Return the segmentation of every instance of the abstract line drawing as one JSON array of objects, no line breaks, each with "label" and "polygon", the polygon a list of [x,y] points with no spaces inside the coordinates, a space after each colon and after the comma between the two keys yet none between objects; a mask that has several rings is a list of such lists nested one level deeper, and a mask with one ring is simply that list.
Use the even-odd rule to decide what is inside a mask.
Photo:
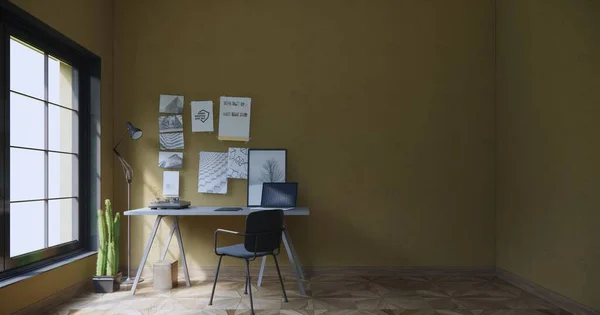
[{"label": "abstract line drawing", "polygon": [[202,193],[223,194],[227,194],[227,163],[228,153],[224,152],[200,152],[199,159],[198,192]]},{"label": "abstract line drawing", "polygon": [[213,132],[214,130],[213,113],[212,115],[213,107],[213,101],[191,101],[191,120],[192,132]]},{"label": "abstract line drawing", "polygon": [[181,152],[159,152],[159,159],[158,166],[161,168],[182,168],[183,166],[183,153]]},{"label": "abstract line drawing", "polygon": [[284,149],[248,149],[248,192],[247,205],[251,207],[261,206],[262,192],[263,183],[272,182],[286,182],[286,157],[287,151]]},{"label": "abstract line drawing", "polygon": [[178,95],[162,95],[161,93],[159,104],[159,112],[162,113],[179,114],[183,113],[184,96]]},{"label": "abstract line drawing", "polygon": [[160,150],[183,150],[184,148],[184,140],[183,133],[162,133],[164,134],[159,134],[159,142]]},{"label": "abstract line drawing", "polygon": [[160,133],[169,132],[179,132],[183,131],[183,116],[181,115],[170,115],[166,116],[159,116],[158,120],[159,130]]},{"label": "abstract line drawing", "polygon": [[229,148],[228,153],[227,176],[228,178],[243,179],[248,179],[248,148]]}]

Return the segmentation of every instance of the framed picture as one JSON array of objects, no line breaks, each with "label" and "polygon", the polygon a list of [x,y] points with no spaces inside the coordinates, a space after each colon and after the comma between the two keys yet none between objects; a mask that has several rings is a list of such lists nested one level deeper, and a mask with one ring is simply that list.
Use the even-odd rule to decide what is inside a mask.
[{"label": "framed picture", "polygon": [[277,183],[286,182],[287,150],[283,149],[248,149],[248,187],[247,205],[250,207],[260,207],[263,188],[263,183]]}]

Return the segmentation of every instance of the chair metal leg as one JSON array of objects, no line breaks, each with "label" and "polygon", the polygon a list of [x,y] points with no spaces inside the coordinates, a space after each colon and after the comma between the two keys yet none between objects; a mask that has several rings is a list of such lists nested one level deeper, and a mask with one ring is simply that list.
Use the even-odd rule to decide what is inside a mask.
[{"label": "chair metal leg", "polygon": [[213,300],[215,291],[218,278],[220,267],[223,256],[219,256],[219,260],[215,276],[213,287],[210,300],[208,305],[212,305]]},{"label": "chair metal leg", "polygon": [[[246,263],[247,279],[247,283],[251,283],[250,271],[249,264],[249,260],[245,259]],[[255,315],[253,306],[253,302],[252,291],[250,287],[249,293],[251,310],[251,315]]]},{"label": "chair metal leg", "polygon": [[246,294],[247,296],[248,292],[248,280],[246,277],[245,285],[245,289],[244,294]]},{"label": "chair metal leg", "polygon": [[276,255],[273,255],[274,260],[276,268],[279,278],[283,294],[284,298],[284,302],[288,303],[288,300],[284,285],[284,284],[280,271],[277,258],[276,259]]}]

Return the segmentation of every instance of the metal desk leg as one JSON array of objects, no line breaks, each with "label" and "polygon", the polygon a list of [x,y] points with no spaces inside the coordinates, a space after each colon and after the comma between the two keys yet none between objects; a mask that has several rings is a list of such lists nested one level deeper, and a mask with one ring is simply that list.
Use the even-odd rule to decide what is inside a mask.
[{"label": "metal desk leg", "polygon": [[181,257],[183,265],[184,272],[186,284],[187,288],[191,286],[186,259],[184,248],[177,216],[175,216],[174,219],[174,224],[176,235],[178,241]]},{"label": "metal desk leg", "polygon": [[292,266],[296,280],[300,290],[301,295],[306,295],[306,291],[305,290],[298,270],[291,250],[285,231],[281,234],[283,234],[283,238],[284,246],[286,250],[290,263]]},{"label": "metal desk leg", "polygon": [[145,264],[147,259],[154,239],[158,230],[162,216],[157,216],[157,217],[155,221],[153,229],[149,238],[143,255],[139,265],[138,268],[137,273],[132,286],[131,290],[131,294],[134,295],[143,270]]},{"label": "metal desk leg", "polygon": [[293,256],[296,267],[302,279],[306,279],[304,274],[303,267],[299,259],[299,257],[296,251],[288,231],[287,228],[283,231],[285,239],[286,238]]},{"label": "metal desk leg", "polygon": [[258,277],[258,281],[257,286],[260,287],[262,283],[264,272],[267,256],[263,256],[259,273]]},{"label": "metal desk leg", "polygon": [[167,252],[174,233],[175,231],[175,224],[174,222],[169,233],[169,236],[166,243],[162,253],[161,256],[161,260],[164,260],[166,257]]}]

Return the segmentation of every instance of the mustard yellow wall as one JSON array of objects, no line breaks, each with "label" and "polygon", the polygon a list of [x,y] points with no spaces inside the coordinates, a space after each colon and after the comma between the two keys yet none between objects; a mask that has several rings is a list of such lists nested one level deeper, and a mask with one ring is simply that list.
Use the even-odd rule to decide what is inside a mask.
[{"label": "mustard yellow wall", "polygon": [[[76,0],[11,0],[13,2],[51,26],[98,55],[102,58],[102,92],[101,96],[102,100],[102,166],[102,199],[112,197],[113,158],[110,150],[113,142],[113,117],[112,102],[113,94],[112,49],[113,5],[111,1],[95,0],[80,1]],[[90,278],[95,269],[95,255],[79,261],[4,288],[0,289],[0,313],[11,313],[32,304],[73,285]]]},{"label": "mustard yellow wall", "polygon": [[600,181],[600,148],[598,144],[600,108],[600,1],[528,0],[498,0],[497,5],[497,132],[497,262],[498,266],[575,300],[600,310]]},{"label": "mustard yellow wall", "polygon": [[[197,205],[244,205],[246,201],[246,181],[230,179],[228,195],[197,194],[198,155],[199,151],[227,151],[227,147],[288,148],[288,180],[300,182],[299,204],[311,207],[310,217],[289,219],[292,236],[305,266],[493,266],[495,261],[494,184],[494,1],[311,0],[191,1],[133,0],[115,2],[115,133],[128,119],[145,131],[142,140],[127,142],[123,152],[135,170],[132,206],[139,209],[161,193],[162,170],[158,168],[158,107],[159,93],[185,95],[184,127],[185,133],[184,167],[181,173],[181,197]],[[251,142],[219,142],[214,134],[191,134],[189,101],[196,100],[217,100],[222,95],[252,97]],[[242,229],[242,218],[184,218],[181,223],[189,261],[192,266],[216,266],[216,260],[212,250],[212,232],[217,228]],[[133,218],[133,266],[137,266],[155,218]],[[121,209],[125,204],[125,189],[119,169],[115,166],[115,200]],[[159,248],[155,246],[149,261],[157,261]],[[170,252],[178,258],[175,241]],[[160,232],[163,237],[169,231],[165,226]]]}]

